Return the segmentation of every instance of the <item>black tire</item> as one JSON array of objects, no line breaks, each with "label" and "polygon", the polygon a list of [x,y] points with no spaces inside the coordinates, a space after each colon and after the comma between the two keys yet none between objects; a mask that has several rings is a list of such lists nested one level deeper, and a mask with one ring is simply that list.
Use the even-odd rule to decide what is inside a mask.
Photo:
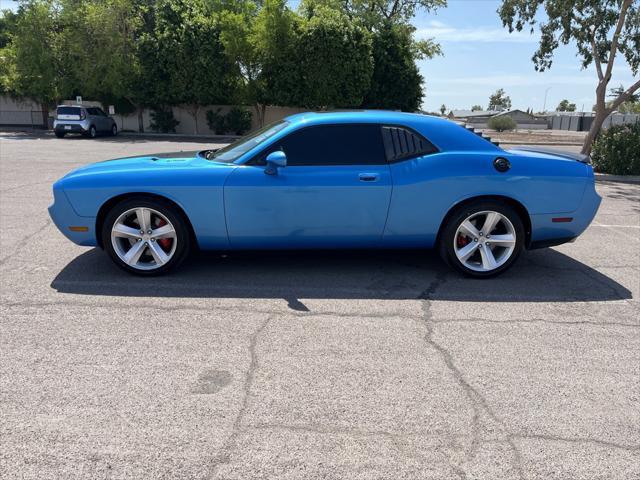
[{"label": "black tire", "polygon": [[[450,266],[469,277],[478,278],[489,278],[494,277],[502,273],[512,266],[519,256],[523,249],[525,240],[525,231],[522,220],[516,210],[506,203],[495,201],[479,201],[464,205],[454,210],[448,217],[440,232],[438,249],[441,257]],[[467,267],[456,256],[454,245],[457,230],[466,219],[475,214],[483,211],[490,211],[497,212],[505,216],[513,225],[516,240],[514,249],[510,256],[503,264],[491,271],[477,271]]]},{"label": "black tire", "polygon": [[91,125],[88,132],[88,136],[91,138],[96,138],[97,136],[97,130],[95,126]]},{"label": "black tire", "polygon": [[55,134],[56,137],[59,138],[64,138],[65,136],[65,132],[60,132],[56,131]]},{"label": "black tire", "polygon": [[118,132],[117,125],[114,123],[111,128],[111,136],[116,136]]},{"label": "black tire", "polygon": [[[167,201],[159,199],[151,199],[140,196],[123,200],[114,206],[107,214],[102,226],[101,232],[102,244],[116,265],[130,273],[142,276],[155,276],[164,274],[178,267],[188,256],[190,252],[192,240],[187,222],[180,211],[173,205]],[[114,224],[125,211],[142,207],[153,209],[165,216],[173,226],[176,233],[177,244],[173,255],[167,263],[151,270],[142,270],[133,267],[124,262],[118,255],[112,243],[111,232]]]}]

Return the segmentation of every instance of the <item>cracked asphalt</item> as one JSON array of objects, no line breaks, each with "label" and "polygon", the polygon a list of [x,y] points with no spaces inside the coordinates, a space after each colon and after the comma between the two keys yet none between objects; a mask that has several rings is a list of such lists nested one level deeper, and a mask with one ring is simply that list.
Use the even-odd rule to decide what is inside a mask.
[{"label": "cracked asphalt", "polygon": [[173,275],[155,279],[134,278],[117,269],[102,251],[74,246],[57,231],[48,218],[52,182],[80,164],[126,155],[194,149],[212,145],[185,141],[119,137],[94,140],[0,133],[0,478],[5,479],[249,479],[618,479],[640,479],[640,185],[600,183],[597,190],[605,198],[594,224],[573,244],[525,253],[513,269],[497,279],[474,282],[446,269],[430,251],[198,254]]}]

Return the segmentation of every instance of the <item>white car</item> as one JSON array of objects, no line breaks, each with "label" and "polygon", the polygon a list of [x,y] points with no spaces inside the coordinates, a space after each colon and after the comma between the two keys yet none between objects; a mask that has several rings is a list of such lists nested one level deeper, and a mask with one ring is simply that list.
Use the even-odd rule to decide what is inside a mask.
[{"label": "white car", "polygon": [[90,107],[61,105],[57,107],[56,118],[53,125],[56,137],[63,138],[66,134],[71,133],[81,134],[94,138],[101,133],[116,136],[118,131],[115,120],[107,115],[103,110],[98,107]]}]

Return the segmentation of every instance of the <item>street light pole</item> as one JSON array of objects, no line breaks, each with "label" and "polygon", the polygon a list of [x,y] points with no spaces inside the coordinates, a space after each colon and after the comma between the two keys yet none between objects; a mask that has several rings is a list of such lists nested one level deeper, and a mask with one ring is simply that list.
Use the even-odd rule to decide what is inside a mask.
[{"label": "street light pole", "polygon": [[543,106],[543,113],[546,113],[546,107],[547,95],[551,87],[548,87],[545,91],[544,101]]}]

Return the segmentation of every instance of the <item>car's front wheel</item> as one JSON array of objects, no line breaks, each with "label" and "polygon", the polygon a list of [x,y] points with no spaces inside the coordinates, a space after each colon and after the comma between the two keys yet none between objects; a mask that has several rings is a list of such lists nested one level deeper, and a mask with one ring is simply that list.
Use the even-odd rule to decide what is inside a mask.
[{"label": "car's front wheel", "polygon": [[164,273],[178,266],[188,255],[190,248],[190,237],[187,225],[180,212],[170,203],[159,200],[149,200],[141,197],[128,199],[119,203],[108,212],[102,228],[102,238],[103,246],[116,264],[128,272],[140,275],[156,275]]},{"label": "car's front wheel", "polygon": [[440,254],[447,263],[468,276],[479,278],[485,278],[497,275],[508,269],[516,260],[523,249],[525,234],[523,223],[518,214],[512,207],[502,202],[486,201],[481,201],[460,207],[450,215],[440,237]]}]

